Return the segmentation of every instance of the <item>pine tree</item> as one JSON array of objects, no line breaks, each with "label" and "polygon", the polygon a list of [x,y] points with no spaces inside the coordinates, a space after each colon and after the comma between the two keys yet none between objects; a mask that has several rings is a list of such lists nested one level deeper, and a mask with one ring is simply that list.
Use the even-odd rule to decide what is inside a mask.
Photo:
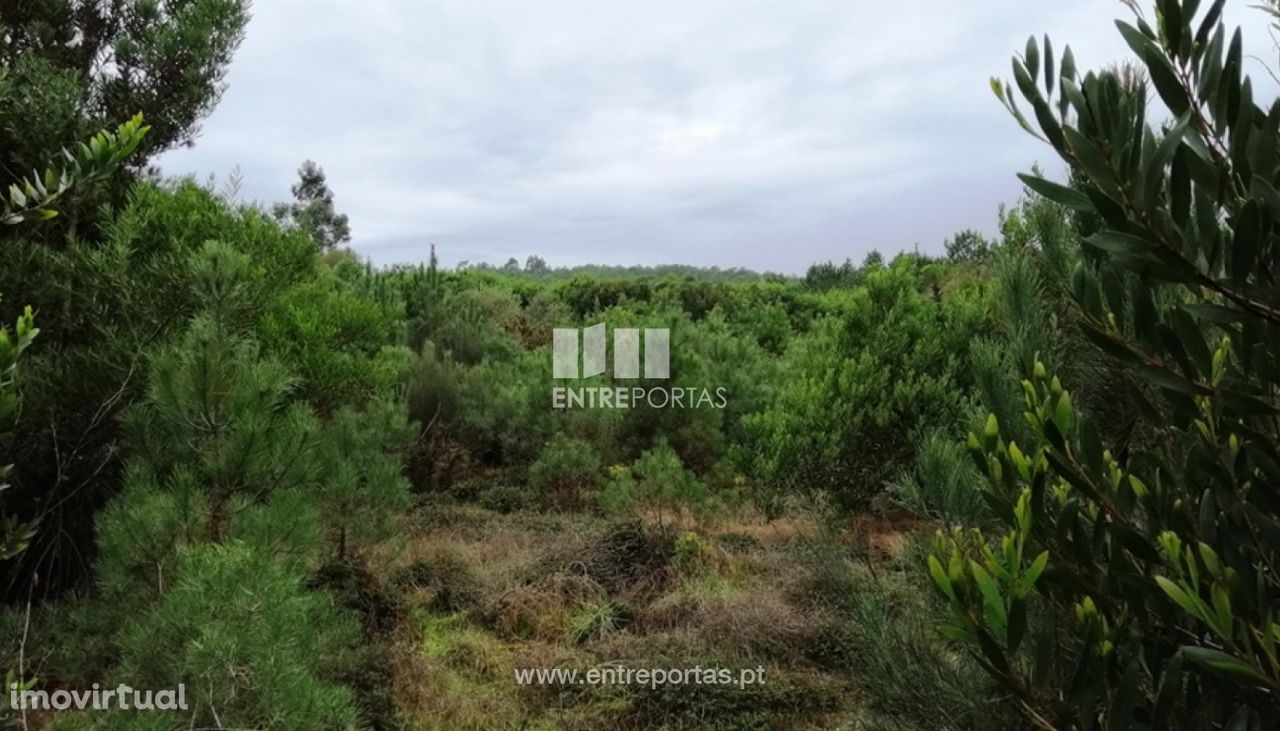
[{"label": "pine tree", "polygon": [[302,560],[314,555],[321,534],[317,506],[306,498],[321,474],[314,458],[321,438],[321,425],[307,407],[290,399],[293,380],[279,362],[262,356],[257,345],[240,333],[234,313],[246,260],[223,244],[209,244],[193,264],[205,308],[178,343],[153,358],[145,400],[125,414],[125,430],[133,456],[126,464],[124,493],[106,508],[99,520],[100,582],[123,593],[136,591],[139,578],[159,590],[159,581],[177,558],[179,548],[188,544],[242,539],[276,554]]},{"label": "pine tree", "polygon": [[[166,688],[184,682],[196,705],[187,715],[164,715],[160,726],[311,728],[351,728],[359,725],[352,692],[335,681],[338,664],[358,641],[354,624],[314,582],[315,572],[329,561],[354,562],[371,542],[387,537],[393,512],[406,504],[408,493],[400,456],[413,436],[403,404],[386,399],[340,410],[325,422],[295,395],[295,379],[249,337],[243,310],[248,259],[224,244],[208,243],[191,264],[201,309],[179,341],[152,358],[146,398],[127,412],[124,427],[129,447],[124,490],[99,516],[96,623],[112,633],[111,656],[96,659],[110,667],[109,677],[141,687]],[[128,727],[129,719],[109,714],[105,727]]]},{"label": "pine tree", "polygon": [[391,517],[406,506],[409,494],[407,480],[403,474],[402,459],[417,432],[408,421],[404,404],[381,398],[360,410],[348,408],[337,413],[326,427],[317,456],[321,474],[317,498],[333,547],[333,557],[340,562],[348,561],[359,548],[389,535]]}]

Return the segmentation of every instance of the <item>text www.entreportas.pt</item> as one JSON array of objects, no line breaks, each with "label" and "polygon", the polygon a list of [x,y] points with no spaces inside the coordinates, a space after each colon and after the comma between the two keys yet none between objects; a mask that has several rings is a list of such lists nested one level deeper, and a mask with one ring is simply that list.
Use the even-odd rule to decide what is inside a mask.
[{"label": "text www.entreportas.pt", "polygon": [[763,666],[737,669],[713,667],[671,668],[630,668],[611,666],[602,666],[583,670],[567,668],[516,668],[514,672],[517,685],[639,685],[653,688],[666,685],[733,685],[741,689],[753,685],[763,685],[765,681],[765,670]]}]

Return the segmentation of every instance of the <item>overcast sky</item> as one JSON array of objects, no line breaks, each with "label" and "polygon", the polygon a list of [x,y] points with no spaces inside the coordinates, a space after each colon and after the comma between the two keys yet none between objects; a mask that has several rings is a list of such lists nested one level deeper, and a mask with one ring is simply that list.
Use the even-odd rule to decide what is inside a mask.
[{"label": "overcast sky", "polygon": [[[166,173],[224,177],[238,164],[244,176],[242,196],[265,201],[286,199],[298,165],[309,157],[325,167],[340,210],[350,215],[354,249],[379,264],[422,261],[434,242],[445,265],[540,255],[552,265],[684,263],[801,273],[813,261],[859,259],[872,248],[888,253],[915,247],[935,253],[949,234],[964,227],[994,232],[997,206],[1020,194],[1015,173],[1054,158],[1010,120],[987,88],[990,75],[1009,77],[1009,57],[1033,33],[1049,32],[1058,48],[1069,41],[1082,68],[1096,68],[1126,55],[1111,20],[1129,13],[1117,0],[918,0],[907,4],[872,0],[648,0],[623,3],[606,0],[259,0],[228,79],[229,87],[194,148],[171,152],[160,161]],[[1261,14],[1231,0],[1229,20],[1247,22],[1246,50],[1273,58]]]}]

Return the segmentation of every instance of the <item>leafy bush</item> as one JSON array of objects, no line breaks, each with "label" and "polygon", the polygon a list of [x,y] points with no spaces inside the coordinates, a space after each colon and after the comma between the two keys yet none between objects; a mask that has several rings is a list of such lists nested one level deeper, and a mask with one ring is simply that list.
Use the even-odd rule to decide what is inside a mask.
[{"label": "leafy bush", "polygon": [[392,340],[393,322],[376,302],[359,295],[332,276],[322,275],[299,283],[284,293],[264,316],[258,329],[258,337],[265,348],[282,359],[299,378],[296,391],[325,415],[345,405],[358,405],[387,392],[400,378],[397,354],[386,352]]},{"label": "leafy bush", "polygon": [[[994,414],[968,446],[989,483],[987,493],[1007,531],[997,540],[981,534],[940,536],[929,570],[954,611],[949,635],[970,644],[985,668],[1009,690],[1030,722],[1043,727],[1089,726],[1101,719],[1110,727],[1260,727],[1273,722],[1280,682],[1280,628],[1275,611],[1280,592],[1274,568],[1280,558],[1280,436],[1277,432],[1277,373],[1270,354],[1280,324],[1275,287],[1275,233],[1280,214],[1280,100],[1265,110],[1255,105],[1238,30],[1229,40],[1220,19],[1223,4],[1160,0],[1154,29],[1144,18],[1117,24],[1173,118],[1156,130],[1146,120],[1148,87],[1115,70],[1079,75],[1068,47],[1057,64],[1050,43],[1031,40],[1013,67],[1017,89],[1032,107],[1041,135],[1072,168],[1072,186],[1023,175],[1031,189],[1098,222],[1071,274],[1071,293],[1084,334],[1133,376],[1127,394],[1151,440],[1117,440],[1103,429],[1116,415],[1104,407],[1090,414],[1044,363],[1029,364],[1022,390],[1032,441],[1017,443]],[[996,81],[995,90],[1025,128],[1033,129],[1014,102],[1013,88]],[[1065,638],[1041,629],[1057,621],[1071,629]],[[1036,598],[1052,608],[1041,615],[1028,610]]]},{"label": "leafy bush", "polygon": [[994,247],[992,242],[986,239],[981,233],[971,229],[966,229],[957,233],[944,242],[944,249],[948,260],[955,262],[984,262],[990,258]]},{"label": "leafy bush", "polygon": [[[74,192],[84,195],[90,186],[104,181],[116,173],[147,137],[150,127],[142,125],[142,117],[139,113],[113,131],[100,131],[86,143],[61,149],[67,165],[59,168],[51,166],[39,169],[46,161],[36,161],[29,165],[3,166],[7,188],[0,196],[0,225],[10,226],[32,221],[46,221],[59,215],[55,205],[66,200]],[[11,130],[9,98],[12,83],[5,73],[7,69],[0,67],[0,129]],[[16,177],[9,170],[34,171],[27,177]]]},{"label": "leafy bush", "polygon": [[437,320],[433,329],[424,333],[425,337],[450,354],[459,362],[472,366],[486,360],[503,360],[515,354],[516,344],[513,335],[520,330],[519,305],[510,293],[494,288],[463,289],[446,297],[443,304],[442,313],[448,313]]},{"label": "leafy bush", "polygon": [[704,574],[713,569],[716,557],[712,545],[697,533],[692,531],[685,531],[676,536],[672,564],[683,576],[692,577]]},{"label": "leafy bush", "polygon": [[526,351],[508,360],[486,362],[468,369],[460,390],[460,409],[456,432],[469,444],[478,462],[491,465],[523,465],[534,461],[552,434],[552,425],[548,408],[547,352]]},{"label": "leafy bush", "polygon": [[862,508],[910,463],[913,445],[925,425],[948,425],[962,414],[966,369],[961,354],[989,314],[981,289],[960,283],[949,296],[932,296],[926,288],[931,268],[905,255],[889,266],[867,273],[864,286],[844,295],[845,312],[817,320],[806,334],[793,339],[784,359],[777,395],[764,410],[743,417],[744,439],[737,452],[747,472],[767,482],[782,484],[790,491],[830,494],[842,508]]},{"label": "leafy bush", "polygon": [[529,469],[529,485],[547,501],[553,504],[573,506],[580,503],[582,495],[596,491],[602,479],[602,469],[599,458],[591,444],[579,439],[559,435],[546,446],[538,459]]},{"label": "leafy bush", "polygon": [[661,529],[667,519],[691,511],[695,513],[707,503],[709,496],[705,486],[690,472],[686,470],[675,452],[663,439],[656,446],[642,454],[630,467],[618,466],[611,469],[609,481],[600,493],[599,500],[601,506],[608,514],[640,516],[653,520]]},{"label": "leafy bush", "polygon": [[[34,325],[34,315],[28,306],[17,320],[12,336],[7,328],[0,327],[0,438],[8,439],[13,418],[18,406],[18,397],[13,386],[19,356],[29,346],[39,331]],[[18,518],[4,511],[2,501],[0,501],[0,561],[6,560],[23,551],[34,532],[34,525],[19,522]],[[0,465],[0,499],[9,486],[6,481],[12,465]]]}]

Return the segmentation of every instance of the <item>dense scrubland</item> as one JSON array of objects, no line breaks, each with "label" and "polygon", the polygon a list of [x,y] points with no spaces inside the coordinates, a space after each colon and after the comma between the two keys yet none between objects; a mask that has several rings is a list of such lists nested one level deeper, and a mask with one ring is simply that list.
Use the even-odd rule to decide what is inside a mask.
[{"label": "dense scrubland", "polygon": [[[201,184],[146,171],[153,155],[189,140],[212,107],[248,16],[241,0],[6,5],[0,9],[0,314],[12,325],[0,339],[5,489],[0,494],[0,556],[4,561],[0,656],[8,688],[187,687],[187,711],[16,711],[0,698],[0,723],[17,728],[851,728],[1275,728],[1280,721],[1280,441],[1277,423],[1280,323],[1275,237],[1280,216],[1280,104],[1255,98],[1239,37],[1218,22],[1223,3],[1168,0],[1119,26],[1137,61],[1088,74],[1047,39],[1032,39],[994,90],[1020,124],[1067,164],[1062,183],[1033,170],[1023,198],[994,214],[998,236],[958,232],[939,256],[909,253],[813,265],[803,277],[681,267],[550,267],[543,259],[442,269],[426,244],[421,266],[374,268],[344,246],[353,235],[317,164],[303,165],[290,203],[241,201],[237,178]],[[725,388],[725,408],[552,409],[551,330],[606,322],[610,328],[669,328],[671,387]],[[518,668],[764,668],[763,685],[519,685]]]}]

